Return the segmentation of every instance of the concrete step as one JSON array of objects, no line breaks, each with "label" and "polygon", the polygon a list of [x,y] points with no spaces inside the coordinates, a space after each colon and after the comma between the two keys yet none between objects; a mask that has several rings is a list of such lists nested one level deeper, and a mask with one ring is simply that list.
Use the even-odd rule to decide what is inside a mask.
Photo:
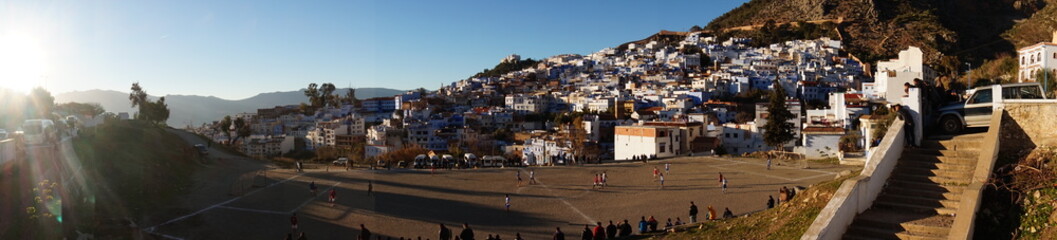
[{"label": "concrete step", "polygon": [[971,177],[959,177],[939,176],[935,176],[919,175],[910,173],[902,172],[896,172],[892,174],[891,179],[896,179],[912,181],[923,182],[930,182],[939,184],[950,185],[967,185],[971,181]]},{"label": "concrete step", "polygon": [[909,213],[889,211],[888,209],[870,209],[858,215],[852,224],[864,224],[883,229],[900,230],[921,233],[944,234],[949,233],[951,224],[953,226],[954,217],[941,215],[929,214]]},{"label": "concrete step", "polygon": [[884,200],[878,199],[871,208],[884,208],[892,210],[890,211],[917,213],[947,215],[953,216],[957,212],[957,208],[937,207],[923,204],[909,203],[905,203],[896,201]]},{"label": "concrete step", "polygon": [[921,206],[926,206],[938,208],[940,207],[947,208],[957,208],[960,203],[960,199],[949,199],[931,198],[916,196],[901,195],[897,194],[887,193],[878,197],[876,201],[890,201],[894,202],[901,203],[913,204]]},{"label": "concrete step", "polygon": [[893,187],[891,188],[886,188],[883,194],[888,194],[910,196],[917,196],[925,198],[929,198],[953,200],[960,199],[962,195],[962,188],[952,188],[948,189],[940,188],[925,189],[901,187]]},{"label": "concrete step", "polygon": [[946,185],[937,183],[925,182],[914,181],[910,181],[899,179],[889,179],[886,190],[890,188],[903,188],[924,191],[949,192],[952,193],[960,193],[964,190],[965,186],[963,185]]},{"label": "concrete step", "polygon": [[938,149],[916,148],[906,148],[903,152],[903,156],[907,156],[909,154],[928,156],[937,156],[960,157],[970,157],[975,158],[979,156],[979,151],[975,150],[952,150]]},{"label": "concrete step", "polygon": [[973,157],[957,157],[943,156],[925,155],[909,154],[905,154],[901,156],[900,161],[915,161],[935,163],[945,163],[962,164],[973,165],[977,162],[977,158]]},{"label": "concrete step", "polygon": [[956,178],[971,178],[973,172],[964,170],[960,171],[941,169],[917,168],[911,168],[902,168],[893,170],[893,174],[905,173],[906,174],[928,176],[940,176]]},{"label": "concrete step", "polygon": [[941,162],[933,162],[918,160],[919,161],[910,160],[905,161],[898,161],[896,168],[892,171],[897,171],[901,169],[908,168],[929,169],[933,169],[955,171],[966,171],[971,172],[975,170],[975,163],[971,164],[967,163]]},{"label": "concrete step", "polygon": [[980,139],[975,139],[969,140],[965,139],[953,140],[925,140],[921,142],[921,147],[924,148],[942,149],[949,150],[970,150],[968,149],[977,150],[980,148],[980,141],[982,135]]},{"label": "concrete step", "polygon": [[940,240],[947,239],[947,234],[914,233],[914,232],[877,228],[866,225],[853,225],[850,226],[843,239],[881,239],[885,240],[890,239],[897,240]]}]

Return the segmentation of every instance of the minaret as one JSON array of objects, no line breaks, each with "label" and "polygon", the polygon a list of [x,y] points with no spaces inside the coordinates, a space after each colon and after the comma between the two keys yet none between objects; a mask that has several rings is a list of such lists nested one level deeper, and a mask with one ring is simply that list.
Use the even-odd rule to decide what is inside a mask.
[{"label": "minaret", "polygon": [[1051,44],[1052,43],[1057,43],[1057,30],[1055,30],[1052,34]]}]

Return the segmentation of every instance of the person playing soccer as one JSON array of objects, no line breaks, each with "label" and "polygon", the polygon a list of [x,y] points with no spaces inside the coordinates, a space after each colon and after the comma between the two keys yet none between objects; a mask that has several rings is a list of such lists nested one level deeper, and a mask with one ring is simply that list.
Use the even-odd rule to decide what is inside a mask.
[{"label": "person playing soccer", "polygon": [[536,184],[536,181],[534,175],[534,170],[530,170],[530,184]]},{"label": "person playing soccer", "polygon": [[329,196],[329,200],[330,206],[332,206],[333,207],[336,200],[336,189],[331,189]]},{"label": "person playing soccer", "polygon": [[509,194],[505,194],[505,208],[508,213],[509,211],[509,210],[511,206],[511,202]]},{"label": "person playing soccer", "polygon": [[518,187],[522,186],[522,181],[523,181],[521,176],[521,172],[520,171],[516,171],[516,175],[517,185]]}]

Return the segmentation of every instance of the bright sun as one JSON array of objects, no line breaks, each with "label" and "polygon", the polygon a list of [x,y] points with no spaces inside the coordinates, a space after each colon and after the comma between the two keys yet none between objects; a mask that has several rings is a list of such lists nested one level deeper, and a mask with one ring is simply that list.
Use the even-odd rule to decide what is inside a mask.
[{"label": "bright sun", "polygon": [[38,41],[30,36],[20,35],[0,35],[0,88],[6,88],[17,91],[28,93],[32,88],[40,86],[41,79],[44,78],[47,69],[45,53],[44,49]]}]

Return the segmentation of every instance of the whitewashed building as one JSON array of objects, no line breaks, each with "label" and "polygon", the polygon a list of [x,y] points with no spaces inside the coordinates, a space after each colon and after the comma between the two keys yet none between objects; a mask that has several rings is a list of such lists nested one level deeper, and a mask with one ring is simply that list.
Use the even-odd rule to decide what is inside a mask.
[{"label": "whitewashed building", "polygon": [[678,152],[682,151],[680,142],[685,140],[681,138],[680,129],[676,127],[660,126],[616,126],[614,136],[615,160],[631,160],[633,156],[655,156],[659,158],[674,156]]}]

